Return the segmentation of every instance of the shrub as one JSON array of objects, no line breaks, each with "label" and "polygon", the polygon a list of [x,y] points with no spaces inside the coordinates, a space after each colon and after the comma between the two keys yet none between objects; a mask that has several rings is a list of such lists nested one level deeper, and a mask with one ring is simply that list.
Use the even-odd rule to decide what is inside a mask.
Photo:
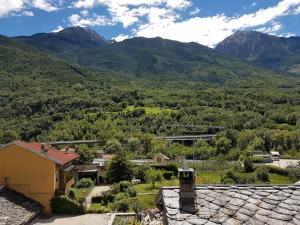
[{"label": "shrub", "polygon": [[266,182],[267,182],[271,179],[269,179],[268,169],[265,167],[260,167],[256,169],[255,173],[255,177],[259,180]]},{"label": "shrub", "polygon": [[147,182],[146,181],[146,172],[149,168],[150,167],[142,166],[138,166],[134,168],[134,176],[135,178],[140,180],[143,183]]},{"label": "shrub", "polygon": [[288,175],[290,180],[294,182],[296,182],[300,180],[300,163],[298,163],[298,165],[289,166],[288,171],[289,172]]},{"label": "shrub", "polygon": [[55,196],[55,197],[51,199],[50,205],[53,213],[58,214],[82,214],[84,211],[83,207],[77,202],[71,199],[67,196],[65,195],[61,195],[63,196]]},{"label": "shrub", "polygon": [[114,194],[116,194],[120,192],[120,183],[115,183],[111,185],[111,192]]},{"label": "shrub", "polygon": [[99,213],[97,214],[108,213],[109,211],[109,209],[105,207],[98,204],[92,204],[91,207],[86,210],[86,213]]},{"label": "shrub", "polygon": [[126,189],[126,194],[130,197],[136,197],[137,193],[134,187],[130,186]]},{"label": "shrub", "polygon": [[70,199],[74,200],[76,195],[75,191],[72,189],[71,188],[68,195]]},{"label": "shrub", "polygon": [[239,184],[241,179],[236,172],[231,169],[231,170],[226,171],[226,172],[221,175],[221,183],[227,184],[228,183],[237,183]]},{"label": "shrub", "polygon": [[253,164],[252,160],[248,158],[244,161],[244,169],[246,173],[253,172],[254,171]]},{"label": "shrub", "polygon": [[129,210],[130,206],[128,199],[121,199],[123,200],[115,201],[113,204],[113,210],[119,212],[127,212]]},{"label": "shrub", "polygon": [[102,192],[103,202],[106,206],[109,202],[113,202],[114,200],[114,196],[111,191],[108,191],[103,193]]},{"label": "shrub", "polygon": [[165,167],[164,167],[166,171],[172,171],[173,173],[173,175],[178,176],[178,168],[177,164],[173,163],[167,163]]},{"label": "shrub", "polygon": [[88,188],[93,186],[94,184],[94,182],[89,178],[84,178],[80,180],[76,183],[75,187],[78,188]]},{"label": "shrub", "polygon": [[169,180],[173,179],[172,178],[173,175],[174,177],[174,175],[173,171],[164,171],[163,174],[164,179]]},{"label": "shrub", "polygon": [[125,192],[127,188],[131,185],[129,181],[122,181],[119,183],[120,189],[121,192]]},{"label": "shrub", "polygon": [[103,200],[103,196],[101,195],[99,196],[95,196],[91,198],[91,202],[94,203],[101,203]]},{"label": "shrub", "polygon": [[289,171],[286,169],[275,166],[267,165],[269,166],[264,166],[268,171],[269,173],[276,174],[283,176],[287,176],[289,175]]}]

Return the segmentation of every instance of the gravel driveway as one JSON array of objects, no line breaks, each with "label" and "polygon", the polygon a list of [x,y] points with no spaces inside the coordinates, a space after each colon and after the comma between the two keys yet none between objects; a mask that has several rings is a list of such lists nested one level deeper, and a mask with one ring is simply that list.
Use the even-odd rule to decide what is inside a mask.
[{"label": "gravel driveway", "polygon": [[32,225],[45,225],[49,224],[54,225],[108,225],[108,223],[111,217],[111,214],[88,214],[84,215],[74,216],[56,215],[48,219],[40,219],[32,223]]}]

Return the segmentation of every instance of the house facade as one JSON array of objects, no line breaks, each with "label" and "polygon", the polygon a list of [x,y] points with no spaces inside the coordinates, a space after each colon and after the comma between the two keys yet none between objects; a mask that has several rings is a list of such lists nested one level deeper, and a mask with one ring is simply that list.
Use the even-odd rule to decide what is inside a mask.
[{"label": "house facade", "polygon": [[19,192],[43,205],[45,213],[51,213],[50,202],[56,191],[62,193],[68,191],[70,187],[74,184],[73,169],[72,161],[80,156],[73,153],[68,153],[62,152],[41,143],[29,143],[21,141],[15,141],[0,148],[0,186],[5,186],[10,188],[15,191]]}]

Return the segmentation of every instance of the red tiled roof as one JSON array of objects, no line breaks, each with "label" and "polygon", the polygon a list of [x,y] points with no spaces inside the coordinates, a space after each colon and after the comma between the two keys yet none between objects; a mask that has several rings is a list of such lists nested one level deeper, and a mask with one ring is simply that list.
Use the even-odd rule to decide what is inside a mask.
[{"label": "red tiled roof", "polygon": [[66,164],[70,162],[79,157],[79,155],[74,153],[68,153],[62,152],[50,146],[46,146],[47,151],[48,150],[46,154],[41,152],[41,143],[35,142],[30,143],[28,142],[20,141],[16,141],[11,144],[15,144],[20,147],[24,149],[28,150],[57,163],[57,164],[62,165]]}]

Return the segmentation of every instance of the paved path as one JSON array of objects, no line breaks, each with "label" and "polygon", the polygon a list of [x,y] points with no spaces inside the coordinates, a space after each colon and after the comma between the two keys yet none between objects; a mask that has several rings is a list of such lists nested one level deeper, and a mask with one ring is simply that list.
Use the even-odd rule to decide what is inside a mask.
[{"label": "paved path", "polygon": [[283,168],[285,168],[291,165],[297,165],[298,162],[300,162],[300,160],[293,160],[285,159],[281,159],[278,161],[274,161],[271,163],[266,163],[266,165],[270,165],[277,166]]},{"label": "paved path", "polygon": [[32,225],[49,225],[47,224],[56,225],[107,225],[111,218],[111,214],[85,214],[87,215],[72,216],[60,215],[56,215],[48,219],[40,219],[32,223]]},{"label": "paved path", "polygon": [[95,186],[93,189],[86,198],[86,202],[89,206],[91,203],[91,199],[92,197],[101,195],[104,192],[110,190],[110,187],[108,186]]}]

